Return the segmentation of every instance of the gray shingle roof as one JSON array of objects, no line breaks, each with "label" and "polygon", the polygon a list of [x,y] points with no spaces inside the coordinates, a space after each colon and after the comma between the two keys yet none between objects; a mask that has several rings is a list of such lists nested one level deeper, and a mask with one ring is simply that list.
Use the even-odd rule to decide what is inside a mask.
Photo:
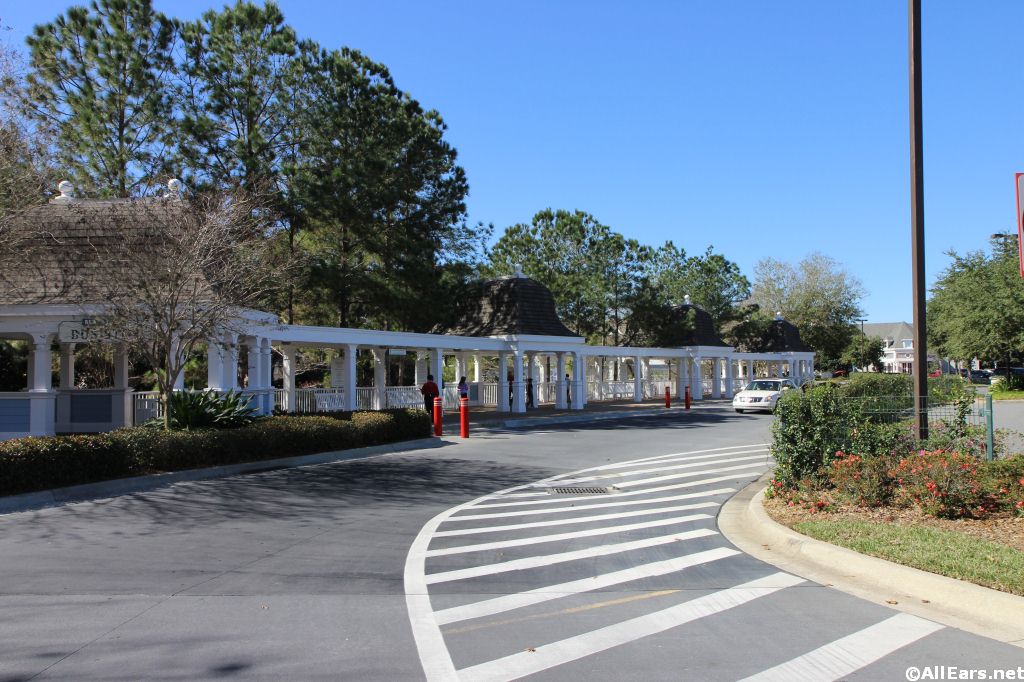
[{"label": "gray shingle roof", "polygon": [[117,268],[131,266],[131,256],[159,248],[162,238],[182,214],[183,207],[180,201],[164,199],[136,199],[132,200],[90,200],[56,201],[31,208],[6,218],[2,227],[10,241],[0,272],[0,304],[54,303],[75,304],[101,303],[108,299],[111,288],[116,286]]},{"label": "gray shingle roof", "polygon": [[771,325],[766,343],[765,352],[811,352],[810,348],[801,340],[798,328],[793,324],[784,319],[775,319]]},{"label": "gray shingle roof", "polygon": [[561,322],[556,311],[553,296],[545,286],[534,280],[526,277],[507,277],[478,283],[474,286],[475,292],[469,296],[474,301],[460,319],[447,333],[468,336],[533,335],[579,337]]}]

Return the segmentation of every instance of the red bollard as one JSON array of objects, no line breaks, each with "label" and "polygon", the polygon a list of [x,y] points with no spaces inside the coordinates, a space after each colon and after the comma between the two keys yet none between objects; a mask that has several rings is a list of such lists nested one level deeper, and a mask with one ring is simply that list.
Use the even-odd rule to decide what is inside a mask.
[{"label": "red bollard", "polygon": [[460,400],[460,436],[463,438],[469,438],[469,399],[463,396]]},{"label": "red bollard", "polygon": [[691,408],[691,396],[690,387],[686,385],[685,390],[685,409],[688,410]]},{"label": "red bollard", "polygon": [[671,405],[671,396],[669,387],[666,386],[665,391],[665,407],[670,409]]},{"label": "red bollard", "polygon": [[441,397],[435,397],[434,402],[434,412],[433,416],[434,422],[434,435],[440,437],[442,434],[443,414],[442,401]]}]

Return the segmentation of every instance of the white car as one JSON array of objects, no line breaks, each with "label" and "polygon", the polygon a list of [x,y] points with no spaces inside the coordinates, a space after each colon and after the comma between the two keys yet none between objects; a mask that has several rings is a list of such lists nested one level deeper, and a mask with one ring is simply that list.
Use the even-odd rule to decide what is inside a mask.
[{"label": "white car", "polygon": [[774,410],[777,402],[783,392],[797,388],[796,384],[791,379],[768,378],[764,379],[756,379],[747,384],[733,399],[733,407],[737,413],[742,413],[748,410],[761,410],[770,412]]}]

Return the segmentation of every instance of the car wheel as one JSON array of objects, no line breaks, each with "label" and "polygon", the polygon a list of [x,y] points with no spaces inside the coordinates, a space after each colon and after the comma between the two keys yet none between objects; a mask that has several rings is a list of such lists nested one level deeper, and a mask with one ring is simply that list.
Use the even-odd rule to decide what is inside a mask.
[{"label": "car wheel", "polygon": [[742,414],[746,411],[745,410],[736,408],[735,411],[737,413]]}]

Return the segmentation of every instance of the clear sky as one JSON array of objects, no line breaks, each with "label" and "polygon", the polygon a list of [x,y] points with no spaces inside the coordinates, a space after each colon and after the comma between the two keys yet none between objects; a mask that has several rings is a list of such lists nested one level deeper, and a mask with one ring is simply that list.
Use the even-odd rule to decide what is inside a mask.
[{"label": "clear sky", "polygon": [[[504,228],[546,207],[586,210],[621,233],[655,246],[669,239],[694,254],[711,244],[753,278],[754,264],[764,256],[795,263],[813,250],[835,257],[866,286],[865,309],[870,322],[911,320],[907,41],[907,6],[903,0],[654,1],[552,0],[506,2],[470,0],[281,1],[280,6],[298,33],[327,47],[354,46],[389,67],[399,86],[443,115],[470,181],[469,218]],[[949,261],[943,252],[987,248],[990,233],[1016,230],[1014,172],[1024,171],[1024,86],[1020,40],[1024,27],[1023,0],[925,0],[923,23],[926,238],[929,286]],[[12,28],[6,38],[19,45],[33,24],[54,19],[70,2],[1,0],[0,22]],[[155,0],[158,10],[191,19],[221,2]]]}]

